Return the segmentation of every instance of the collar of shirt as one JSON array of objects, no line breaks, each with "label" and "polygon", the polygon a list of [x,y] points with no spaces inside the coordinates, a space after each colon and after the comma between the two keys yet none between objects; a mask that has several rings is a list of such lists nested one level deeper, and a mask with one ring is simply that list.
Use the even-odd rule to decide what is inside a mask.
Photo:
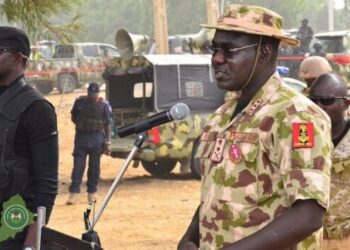
[{"label": "collar of shirt", "polygon": [[282,81],[278,74],[273,74],[265,84],[258,91],[254,96],[247,106],[245,107],[241,113],[231,120],[232,113],[233,113],[237,105],[237,102],[239,95],[238,93],[231,98],[221,107],[217,110],[212,118],[215,119],[215,116],[220,117],[224,117],[224,119],[219,119],[221,120],[220,124],[221,130],[217,132],[219,133],[224,131],[234,123],[241,119],[243,115],[253,115],[255,112],[257,110],[267,102],[277,90],[281,87]]}]

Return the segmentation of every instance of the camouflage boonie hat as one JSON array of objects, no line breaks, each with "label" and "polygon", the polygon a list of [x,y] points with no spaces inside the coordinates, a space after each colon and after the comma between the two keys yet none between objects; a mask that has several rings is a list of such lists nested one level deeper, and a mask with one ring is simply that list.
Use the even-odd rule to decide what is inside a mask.
[{"label": "camouflage boonie hat", "polygon": [[256,35],[260,35],[265,36],[274,37],[282,41],[281,42],[291,46],[299,46],[299,40],[292,37],[285,31],[283,29],[283,18],[278,14],[268,9],[258,6],[233,4],[231,5],[226,5],[225,7],[223,16],[219,17],[217,23],[214,25],[204,24],[203,27],[211,28],[221,30],[234,31]]}]

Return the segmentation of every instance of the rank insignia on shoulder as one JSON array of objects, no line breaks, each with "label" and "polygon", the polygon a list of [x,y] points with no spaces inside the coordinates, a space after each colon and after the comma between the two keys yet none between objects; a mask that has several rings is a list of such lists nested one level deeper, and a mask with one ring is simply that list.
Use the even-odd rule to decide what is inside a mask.
[{"label": "rank insignia on shoulder", "polygon": [[313,123],[309,122],[307,123],[292,123],[292,147],[295,148],[312,148],[314,145],[314,132]]}]

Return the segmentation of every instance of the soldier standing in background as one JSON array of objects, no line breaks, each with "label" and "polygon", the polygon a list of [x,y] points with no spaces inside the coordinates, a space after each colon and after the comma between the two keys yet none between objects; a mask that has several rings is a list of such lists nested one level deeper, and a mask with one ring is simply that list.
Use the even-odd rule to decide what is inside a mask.
[{"label": "soldier standing in background", "polygon": [[314,52],[310,53],[310,56],[317,56],[326,57],[326,52],[325,54],[322,50],[322,44],[319,42],[315,42],[313,46]]},{"label": "soldier standing in background", "polygon": [[277,13],[258,6],[240,5],[227,5],[217,24],[207,27],[217,29],[212,44],[212,63],[218,87],[234,93],[236,98],[230,99],[214,113],[205,127],[201,136],[196,157],[200,157],[202,172],[201,202],[187,231],[178,245],[178,249],[247,249],[258,250],[281,249],[321,249],[323,216],[328,206],[329,195],[332,142],[330,136],[330,122],[328,116],[315,104],[302,95],[287,87],[276,73],[278,48],[280,41],[293,46],[298,46],[298,40],[286,35],[282,28],[283,19]]},{"label": "soldier standing in background", "polygon": [[297,36],[300,41],[300,50],[305,53],[307,53],[309,50],[309,46],[311,41],[313,37],[313,33],[314,33],[311,27],[309,26],[308,25],[308,19],[306,19],[304,18],[301,22],[301,27],[299,28]]},{"label": "soldier standing in background", "polygon": [[350,177],[350,121],[344,112],[349,108],[350,99],[347,95],[347,89],[346,84],[343,79],[335,74],[323,74],[316,79],[310,90],[310,99],[316,103],[330,116],[332,125],[332,140],[334,145],[334,149],[332,153],[332,159],[333,163],[331,175],[331,190],[329,211],[326,213],[324,225],[324,239],[323,250],[342,250],[349,249],[350,243],[350,193],[349,189]]},{"label": "soldier standing in background", "polygon": [[[43,97],[27,83],[24,77],[24,73],[27,66],[30,54],[30,45],[28,37],[23,31],[13,27],[1,26],[0,31],[0,140],[1,155],[0,178],[1,182],[0,193],[0,210],[3,206],[3,202],[15,194],[20,194],[31,212],[36,213],[38,207],[45,206],[47,215],[46,222],[48,222],[57,193],[58,185],[58,143],[57,122],[54,107]],[[16,234],[14,238],[0,242],[0,249],[13,250],[23,249],[28,250],[35,248],[37,224],[33,223],[22,232]],[[9,172],[4,184],[4,172]],[[5,223],[5,218],[1,218],[1,223]]]},{"label": "soldier standing in background", "polygon": [[72,205],[76,203],[76,197],[77,193],[80,193],[80,187],[85,169],[87,155],[89,157],[88,164],[87,181],[88,203],[93,203],[96,199],[94,194],[97,192],[97,185],[99,181],[100,173],[100,159],[103,152],[109,155],[110,151],[111,121],[111,108],[108,102],[99,97],[99,85],[94,82],[89,84],[87,96],[80,96],[74,103],[71,113],[72,122],[76,125],[76,132],[75,136],[73,158],[74,156],[74,165],[71,176],[72,182],[69,188],[70,195],[66,205]]}]

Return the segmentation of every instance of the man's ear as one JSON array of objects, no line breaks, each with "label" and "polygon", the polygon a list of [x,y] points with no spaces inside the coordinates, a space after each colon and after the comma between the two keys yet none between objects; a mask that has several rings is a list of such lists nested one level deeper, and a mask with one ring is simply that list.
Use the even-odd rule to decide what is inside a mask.
[{"label": "man's ear", "polygon": [[259,58],[262,63],[268,63],[271,59],[273,49],[271,44],[262,44],[260,50],[260,54]]},{"label": "man's ear", "polygon": [[343,107],[344,105],[343,109],[344,111],[348,109],[350,104],[350,97],[346,97],[348,98],[344,99],[344,104]]},{"label": "man's ear", "polygon": [[347,106],[348,108],[350,104],[350,97],[347,97],[344,101]]},{"label": "man's ear", "polygon": [[14,58],[17,65],[22,64],[23,59],[24,60],[22,55],[19,53],[14,53],[13,56],[14,54]]}]

